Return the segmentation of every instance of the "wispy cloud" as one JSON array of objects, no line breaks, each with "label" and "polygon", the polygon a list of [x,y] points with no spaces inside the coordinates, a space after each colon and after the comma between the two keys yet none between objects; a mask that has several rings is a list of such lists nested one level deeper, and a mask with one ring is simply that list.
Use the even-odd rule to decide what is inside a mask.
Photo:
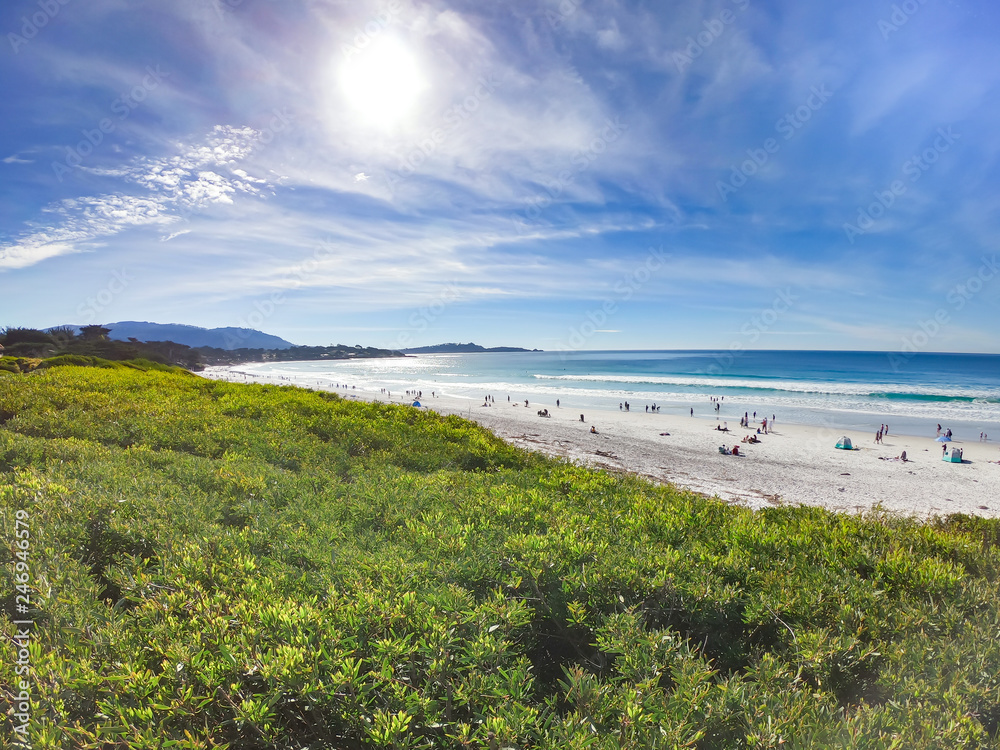
[{"label": "wispy cloud", "polygon": [[[133,228],[149,225],[168,225],[180,221],[186,214],[216,204],[232,204],[234,194],[258,195],[265,180],[253,178],[236,166],[252,152],[260,133],[252,129],[217,126],[204,143],[192,146],[178,144],[173,155],[157,158],[141,158],[118,169],[88,169],[97,176],[119,178],[140,188],[140,194],[121,192],[96,196],[67,199],[42,209],[48,216],[44,227],[30,231],[11,244],[0,248],[0,268],[22,268],[65,254],[83,252],[94,241]],[[178,236],[184,232],[177,232],[167,239]]]}]

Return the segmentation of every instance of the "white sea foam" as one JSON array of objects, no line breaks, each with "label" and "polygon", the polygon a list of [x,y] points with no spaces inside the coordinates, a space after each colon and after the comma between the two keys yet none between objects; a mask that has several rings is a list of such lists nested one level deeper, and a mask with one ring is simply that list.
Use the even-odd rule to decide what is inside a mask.
[{"label": "white sea foam", "polygon": [[837,383],[825,381],[801,381],[684,376],[621,375],[616,374],[598,375],[549,375],[536,373],[531,376],[538,380],[641,385],[670,385],[719,390],[736,389],[781,391],[827,395],[883,396],[887,394],[904,394],[916,396],[939,396],[943,398],[957,397],[990,400],[1000,399],[1000,389],[987,389],[956,386],[947,388],[928,386],[864,383]]}]

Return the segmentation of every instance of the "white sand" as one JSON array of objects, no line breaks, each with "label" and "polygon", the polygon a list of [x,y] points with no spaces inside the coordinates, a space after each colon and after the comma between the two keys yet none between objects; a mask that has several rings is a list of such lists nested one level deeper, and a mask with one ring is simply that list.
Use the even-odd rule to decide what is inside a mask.
[{"label": "white sand", "polygon": [[[713,429],[724,421],[645,412],[593,411],[585,414],[586,423],[580,423],[580,410],[541,402],[508,404],[498,393],[495,406],[486,407],[460,399],[431,397],[425,392],[422,404],[442,414],[456,414],[476,421],[513,444],[598,468],[630,472],[754,508],[800,503],[845,512],[865,512],[879,505],[892,513],[922,517],[958,513],[1000,518],[1000,463],[1000,450],[995,442],[952,442],[965,451],[962,465],[942,461],[942,445],[932,437],[886,436],[882,445],[874,444],[874,434],[781,423],[756,446],[739,442],[753,430],[739,428],[739,420],[728,420],[729,434]],[[207,368],[205,377],[246,382],[227,368]],[[358,390],[333,390],[348,398],[385,401],[386,397]],[[307,376],[293,381],[258,376],[248,381],[303,385],[309,388]],[[845,433],[859,450],[845,451],[833,447]],[[743,456],[721,455],[717,448],[724,443],[730,448],[737,443]],[[410,403],[411,399],[393,392],[393,403]],[[898,456],[905,449],[908,462],[879,460]],[[551,418],[538,417],[538,410],[548,408]],[[600,434],[589,433],[593,424]]]}]

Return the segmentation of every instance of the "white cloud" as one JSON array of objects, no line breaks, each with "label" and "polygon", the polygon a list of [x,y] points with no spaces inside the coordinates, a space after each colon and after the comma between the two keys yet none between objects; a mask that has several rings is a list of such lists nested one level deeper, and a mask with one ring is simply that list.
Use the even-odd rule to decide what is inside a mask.
[{"label": "white cloud", "polygon": [[617,51],[626,48],[626,41],[619,28],[616,19],[611,19],[610,25],[606,28],[597,31],[596,36],[597,42],[599,47]]},{"label": "white cloud", "polygon": [[74,243],[65,241],[57,236],[49,236],[38,234],[30,239],[11,247],[0,248],[0,269],[18,269],[30,266],[50,258],[71,253],[83,252],[81,248]]},{"label": "white cloud", "polygon": [[[138,159],[120,169],[87,169],[93,174],[121,179],[146,189],[141,195],[125,192],[63,200],[42,210],[53,219],[7,246],[0,247],[0,268],[22,268],[57,256],[81,251],[82,244],[132,228],[148,225],[169,225],[194,212],[215,204],[232,204],[234,195],[240,193],[259,195],[266,180],[255,178],[235,166],[251,154],[260,136],[258,130],[216,125],[204,143],[192,146],[176,143],[177,153],[166,157]],[[166,239],[171,239],[183,233],[178,231]]]}]

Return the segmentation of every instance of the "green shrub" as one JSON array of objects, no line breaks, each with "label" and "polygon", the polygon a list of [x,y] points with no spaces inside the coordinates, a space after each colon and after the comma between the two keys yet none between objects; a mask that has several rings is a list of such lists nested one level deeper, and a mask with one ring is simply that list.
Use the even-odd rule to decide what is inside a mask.
[{"label": "green shrub", "polygon": [[[1000,718],[999,522],[955,516],[925,524],[878,514],[850,517],[803,506],[756,512],[634,478],[589,470],[519,451],[472,423],[404,407],[358,403],[293,388],[213,382],[141,362],[77,367],[65,360],[30,374],[0,376],[0,524],[13,530],[19,509],[29,514],[34,632],[31,735],[36,747],[65,748],[505,748],[997,747]],[[0,583],[0,633],[13,636],[17,594],[9,556]],[[12,659],[0,663],[0,684],[15,684]]]}]

